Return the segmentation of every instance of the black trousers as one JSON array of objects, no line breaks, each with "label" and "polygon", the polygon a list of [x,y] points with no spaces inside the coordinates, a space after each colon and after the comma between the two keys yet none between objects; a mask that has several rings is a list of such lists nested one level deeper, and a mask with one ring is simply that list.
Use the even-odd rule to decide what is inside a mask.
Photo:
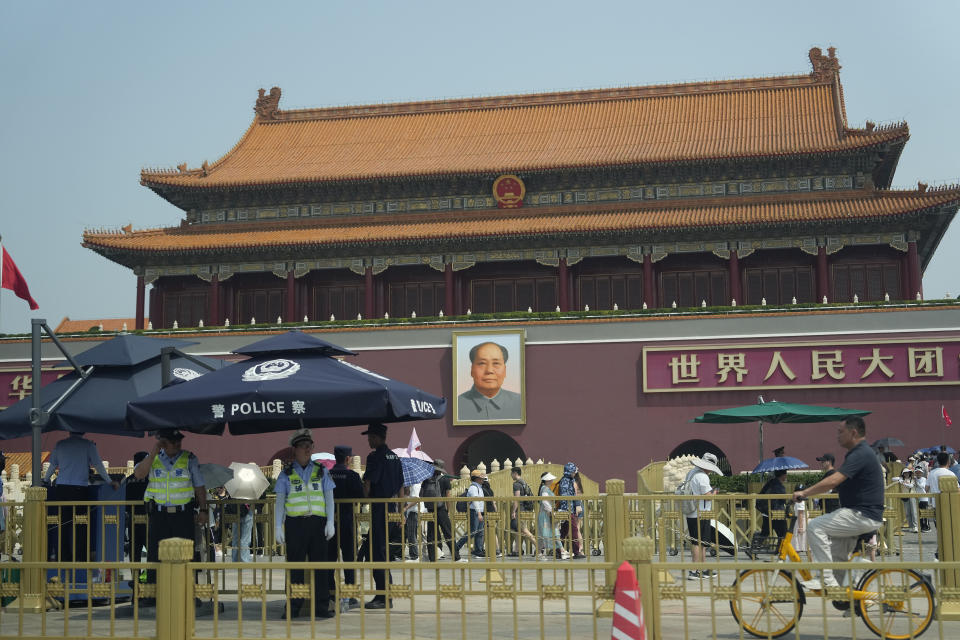
[{"label": "black trousers", "polygon": [[[288,562],[325,562],[328,558],[328,542],[325,537],[324,532],[327,517],[310,515],[312,516],[285,517],[286,558]],[[315,615],[325,614],[329,609],[330,597],[328,570],[314,570],[313,578],[315,609]],[[306,583],[304,570],[291,570],[289,582],[299,584]],[[291,613],[306,607],[310,604],[307,599],[295,598],[290,600]]]},{"label": "black trousers", "polygon": [[[385,562],[387,558],[387,528],[385,503],[373,503],[371,507],[370,550],[370,554],[372,562]],[[372,571],[376,590],[381,591],[385,590],[385,584],[388,579],[392,585],[392,577],[389,571],[376,569]],[[375,599],[385,600],[386,595],[378,594]]]},{"label": "black trousers", "polygon": [[[328,541],[328,560],[336,561],[340,552],[342,562],[354,562],[356,555],[356,533],[354,529],[354,522],[352,516],[348,519],[342,519],[339,523],[339,535]],[[351,585],[356,585],[355,569],[343,569],[344,584]],[[335,571],[330,571],[328,583],[331,597],[335,594]]]},{"label": "black trousers", "polygon": [[[79,519],[89,520],[90,510],[89,506],[65,505],[57,508],[60,512],[59,542],[56,536],[50,536],[51,540],[50,546],[51,556],[56,555],[58,560],[67,562],[72,561],[83,562],[89,559],[89,542],[88,537],[89,529],[87,524],[76,524]],[[64,485],[56,485],[52,500],[68,502],[91,500],[90,488],[86,486]]]},{"label": "black trousers", "polygon": [[436,511],[436,524],[433,522],[427,522],[427,538],[428,548],[427,550],[429,561],[436,561],[437,529],[439,529],[441,537],[440,542],[446,542],[448,546],[454,554],[454,560],[459,560],[459,551],[454,544],[452,528],[447,507],[439,507]]},{"label": "black trousers", "polygon": [[[145,504],[148,512],[148,522],[147,561],[152,563],[159,561],[158,553],[160,540],[177,537],[195,541],[195,520],[194,503],[190,503],[183,508],[171,513],[165,509],[159,510],[154,502],[149,502]],[[156,583],[156,571],[150,570],[147,575],[147,583]],[[199,561],[199,554],[194,546],[194,561]]]}]

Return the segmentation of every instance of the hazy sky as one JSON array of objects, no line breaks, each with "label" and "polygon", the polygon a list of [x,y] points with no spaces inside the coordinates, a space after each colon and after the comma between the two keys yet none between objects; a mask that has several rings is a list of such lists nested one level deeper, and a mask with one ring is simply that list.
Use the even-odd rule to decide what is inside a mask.
[{"label": "hazy sky", "polygon": [[[282,87],[282,109],[637,85],[808,73],[808,48],[837,46],[849,123],[908,121],[912,133],[895,176],[895,187],[914,187],[919,179],[934,185],[960,181],[958,109],[960,47],[955,43],[960,3],[826,2],[656,2],[336,2],[46,2],[0,2],[0,72],[4,95],[0,104],[0,233],[41,307],[36,313],[6,290],[0,303],[0,332],[28,332],[30,317],[45,317],[53,327],[63,318],[133,317],[136,281],[131,271],[79,246],[85,228],[176,226],[184,213],[139,184],[140,168],[211,163],[228,151],[250,125],[258,88]],[[923,278],[927,298],[960,293],[960,231],[954,222]]]}]

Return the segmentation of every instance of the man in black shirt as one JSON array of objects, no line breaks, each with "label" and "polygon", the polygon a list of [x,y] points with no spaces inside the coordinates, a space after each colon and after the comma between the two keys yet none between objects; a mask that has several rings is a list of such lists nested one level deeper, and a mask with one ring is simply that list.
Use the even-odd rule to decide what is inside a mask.
[{"label": "man in black shirt", "polygon": [[[363,479],[365,496],[369,498],[393,498],[398,496],[403,487],[403,473],[399,457],[386,446],[387,426],[376,422],[361,434],[368,436],[368,443],[373,451],[367,456],[365,473]],[[373,562],[383,562],[387,561],[387,525],[386,521],[387,503],[380,502],[371,504],[370,554]],[[392,582],[389,572],[381,569],[372,571],[377,592],[384,591],[387,578]],[[390,606],[384,594],[380,593],[363,606],[367,609],[382,609]],[[389,503],[389,512],[397,511],[397,503]]]},{"label": "man in black shirt", "polygon": [[[811,556],[814,562],[847,561],[859,535],[881,528],[884,502],[883,470],[873,452],[865,441],[865,424],[862,418],[854,416],[846,418],[838,430],[837,441],[847,452],[842,467],[807,489],[793,492],[794,501],[804,501],[808,496],[827,492],[834,487],[838,488],[840,508],[811,520],[807,529]],[[832,570],[824,569],[822,582],[815,579],[801,582],[806,589],[818,590],[825,586],[840,586]]]},{"label": "man in black shirt", "polygon": [[[345,466],[352,453],[352,447],[337,444],[334,449],[335,464],[329,473],[336,485],[334,489],[334,501],[337,507],[336,512],[338,535],[328,541],[328,558],[336,560],[338,548],[344,562],[353,562],[355,558],[356,542],[356,532],[354,526],[354,510],[356,503],[352,501],[364,498],[363,486],[359,474]],[[356,585],[355,569],[344,569],[344,585]],[[335,571],[330,571],[329,576],[329,587],[331,595],[335,593]],[[356,598],[350,598],[347,603],[348,610],[360,606]]]}]

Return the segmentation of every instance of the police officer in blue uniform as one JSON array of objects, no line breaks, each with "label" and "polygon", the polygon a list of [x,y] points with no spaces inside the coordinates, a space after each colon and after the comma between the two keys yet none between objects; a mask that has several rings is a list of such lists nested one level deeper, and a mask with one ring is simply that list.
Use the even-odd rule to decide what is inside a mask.
[{"label": "police officer in blue uniform", "polygon": [[[134,477],[141,480],[148,477],[148,484],[144,496],[148,514],[147,562],[158,562],[159,541],[177,537],[195,540],[195,524],[205,525],[208,517],[207,495],[197,458],[193,453],[182,449],[183,434],[174,428],[157,431],[157,441],[150,455],[141,460],[134,470]],[[155,571],[148,571],[147,582],[155,583]],[[195,552],[194,561],[199,560],[199,553]],[[153,604],[145,599],[142,604]]]},{"label": "police officer in blue uniform", "polygon": [[[367,456],[364,478],[364,492],[367,498],[393,498],[399,495],[403,487],[403,473],[399,457],[386,446],[387,426],[379,423],[369,424],[368,429],[361,434],[368,436],[368,443],[373,451]],[[371,557],[374,562],[385,562],[387,558],[387,542],[386,503],[380,502],[371,504],[371,520],[370,543]],[[365,609],[383,609],[391,606],[385,597],[385,580],[393,581],[388,571],[374,569],[373,574],[376,590],[381,592],[364,605]],[[399,509],[397,503],[389,503],[389,511],[395,512]]]},{"label": "police officer in blue uniform", "polygon": [[[286,542],[287,562],[327,562],[328,541],[334,537],[335,529],[333,516],[334,502],[334,483],[324,466],[311,460],[313,440],[309,429],[300,429],[290,437],[290,445],[294,450],[294,461],[287,465],[278,477],[275,487],[276,498],[275,521],[276,541],[282,544]],[[337,614],[330,610],[330,596],[327,571],[315,570],[313,580],[315,606],[314,611],[316,618],[332,618]],[[309,615],[308,601],[301,598],[291,598],[289,604],[290,617]],[[289,584],[303,584],[305,575],[303,570],[290,570]]]}]

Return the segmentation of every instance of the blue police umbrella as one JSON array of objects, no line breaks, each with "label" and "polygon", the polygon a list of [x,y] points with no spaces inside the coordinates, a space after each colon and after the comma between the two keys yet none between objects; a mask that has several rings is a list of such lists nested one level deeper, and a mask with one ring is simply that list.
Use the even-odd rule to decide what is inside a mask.
[{"label": "blue police umbrella", "polygon": [[250,359],[232,364],[201,378],[167,388],[129,403],[127,413],[129,427],[139,430],[177,428],[199,433],[221,434],[228,425],[232,435],[289,430],[303,427],[318,428],[439,418],[445,414],[446,400],[333,356],[353,353],[299,331],[291,331],[236,350],[240,354],[251,355]]},{"label": "blue police umbrella", "polygon": [[780,456],[774,458],[766,459],[762,461],[753,469],[752,473],[756,473],[771,472],[780,470],[784,470],[808,468],[806,463],[796,458],[788,456]]},{"label": "blue police umbrella", "polygon": [[[113,338],[74,357],[85,373],[86,378],[74,370],[55,381],[43,386],[40,390],[43,410],[49,411],[49,420],[42,428],[43,432],[57,431],[80,432],[135,436],[142,435],[126,428],[126,402],[159,390],[162,385],[161,350],[165,347],[181,347],[195,343],[179,340],[151,338],[135,335],[124,335]],[[33,398],[27,397],[0,413],[0,440],[27,436],[31,434],[30,412]],[[186,358],[173,354],[170,359],[173,379],[187,379],[201,376],[207,369]],[[208,358],[195,358],[214,370],[223,366],[222,361]]]},{"label": "blue police umbrella", "polygon": [[[938,454],[941,450],[941,446],[933,446],[923,451],[928,455],[934,455]],[[956,453],[955,449],[949,446],[945,446],[944,451],[951,455]]]},{"label": "blue police umbrella", "polygon": [[421,483],[434,475],[436,469],[433,463],[422,459],[403,456],[399,456],[404,479],[403,486],[410,486]]}]

